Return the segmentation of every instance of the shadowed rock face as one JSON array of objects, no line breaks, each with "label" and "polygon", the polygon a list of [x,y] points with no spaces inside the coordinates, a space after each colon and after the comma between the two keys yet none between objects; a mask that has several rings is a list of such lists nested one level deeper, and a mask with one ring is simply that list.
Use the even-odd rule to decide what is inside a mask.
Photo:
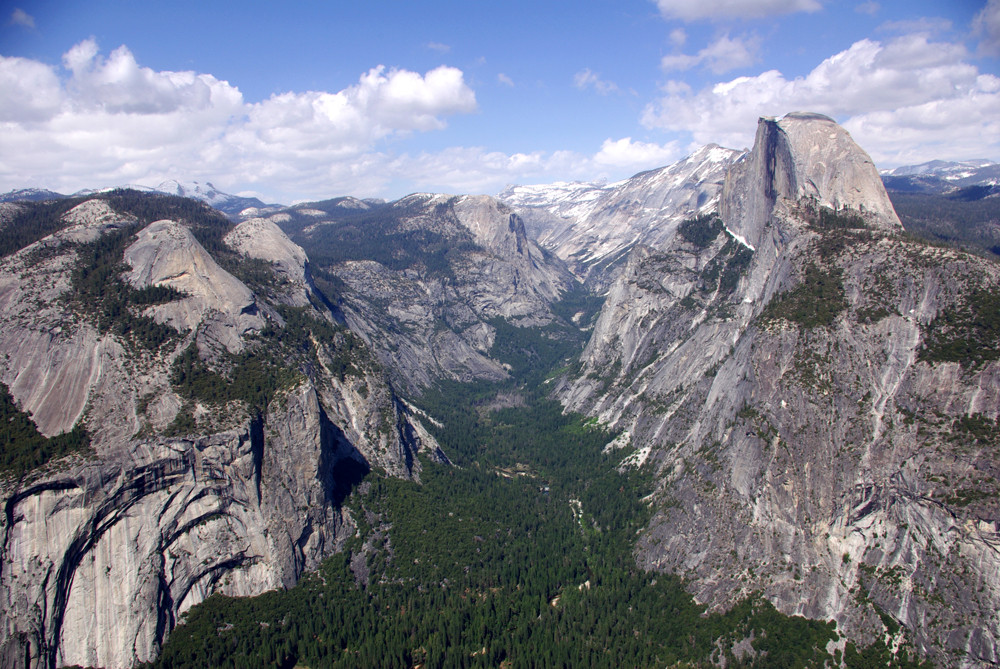
[{"label": "shadowed rock face", "polygon": [[[1000,343],[985,342],[986,360],[963,364],[937,352],[943,324],[978,309],[975,296],[1000,294],[1000,267],[984,259],[909,241],[894,234],[900,228],[870,161],[843,130],[824,117],[796,113],[777,121],[762,118],[754,150],[731,167],[723,195],[722,224],[708,242],[696,244],[678,235],[668,246],[636,248],[611,290],[582,360],[580,377],[564,380],[558,392],[569,409],[585,411],[627,432],[615,445],[634,449],[633,463],[649,463],[659,473],[653,520],[640,538],[636,559],[647,568],[679,572],[699,600],[721,608],[759,590],[783,612],[836,621],[851,637],[867,642],[888,633],[882,616],[898,621],[910,641],[944,665],[997,664],[1000,635],[1000,511],[996,436],[975,435],[973,425],[995,426],[1000,410],[1000,363],[990,357]],[[823,206],[840,209],[841,218],[820,215]]]},{"label": "shadowed rock face", "polygon": [[[111,331],[101,332],[86,311],[66,310],[64,298],[71,291],[78,246],[136,221],[109,208],[105,201],[91,200],[68,213],[62,230],[0,261],[0,379],[47,436],[84,424],[92,436],[92,454],[68,456],[19,480],[0,478],[0,665],[49,667],[68,665],[127,667],[153,658],[182,613],[215,591],[244,596],[292,585],[304,570],[313,568],[353,530],[353,520],[340,506],[359,472],[374,466],[404,478],[418,475],[417,449],[431,448],[433,457],[442,457],[426,431],[411,422],[378,366],[361,354],[346,373],[335,364],[336,342],[316,343],[312,363],[259,412],[237,401],[221,407],[184,398],[170,379],[173,361],[196,339],[212,341],[235,353],[246,349],[266,323],[280,329],[279,303],[270,303],[221,267],[184,225],[165,219],[141,228],[125,252],[122,278],[136,288],[167,284],[184,292],[183,298],[145,308],[145,313],[182,331],[176,340],[154,351],[144,350]],[[226,243],[246,255],[274,262],[276,295],[293,282],[300,302],[309,303],[304,253],[271,226],[250,222],[231,231]],[[165,436],[180,411],[188,411],[198,423],[180,436]],[[317,320],[330,317],[312,310]]]}]

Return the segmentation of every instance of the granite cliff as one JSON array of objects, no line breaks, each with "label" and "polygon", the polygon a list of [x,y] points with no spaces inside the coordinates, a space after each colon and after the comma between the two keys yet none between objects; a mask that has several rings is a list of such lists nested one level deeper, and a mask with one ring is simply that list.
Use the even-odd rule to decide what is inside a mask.
[{"label": "granite cliff", "polygon": [[564,378],[558,392],[567,408],[583,411],[626,431],[611,447],[632,449],[631,463],[654,467],[658,481],[653,520],[639,538],[636,557],[646,568],[682,573],[698,600],[722,608],[757,590],[786,613],[833,620],[851,638],[912,645],[944,665],[981,666],[1000,662],[1000,535],[996,454],[1000,407],[1000,269],[993,261],[906,238],[870,159],[833,120],[812,113],[760,120],[754,148],[728,169],[719,214],[689,221],[664,245],[636,247],[613,285],[577,372]]},{"label": "granite cliff", "polygon": [[362,340],[339,322],[313,287],[304,252],[271,223],[254,219],[235,226],[206,207],[177,198],[113,192],[81,201],[15,206],[4,211],[4,225],[40,230],[34,240],[0,258],[0,379],[45,437],[83,428],[89,433],[89,449],[72,451],[31,470],[7,471],[0,480],[4,512],[0,519],[0,666],[48,667],[70,665],[126,667],[152,658],[183,612],[213,592],[247,596],[294,583],[302,571],[313,568],[353,529],[353,519],[340,506],[354,483],[372,467],[400,477],[418,477],[417,449],[443,457],[422,427],[408,413]]}]

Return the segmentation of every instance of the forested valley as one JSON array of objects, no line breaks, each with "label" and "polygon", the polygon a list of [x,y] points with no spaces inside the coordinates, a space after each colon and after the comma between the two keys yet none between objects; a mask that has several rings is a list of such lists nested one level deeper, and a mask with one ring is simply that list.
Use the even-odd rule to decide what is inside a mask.
[{"label": "forested valley", "polygon": [[840,639],[833,623],[781,615],[764,598],[752,595],[727,612],[710,612],[691,599],[679,577],[639,570],[632,555],[634,541],[648,519],[647,496],[654,492],[651,472],[622,465],[620,454],[604,448],[615,438],[592,419],[564,414],[560,405],[546,397],[548,373],[568,364],[579,353],[582,338],[500,326],[493,353],[508,362],[515,378],[499,384],[442,383],[415,401],[452,463],[443,465],[424,458],[419,482],[403,481],[371,470],[345,501],[358,530],[344,548],[290,589],[245,599],[214,595],[185,614],[152,667],[596,667],[695,666],[802,667],[841,663],[849,667],[919,667],[905,651],[894,654],[881,642],[862,648]]}]

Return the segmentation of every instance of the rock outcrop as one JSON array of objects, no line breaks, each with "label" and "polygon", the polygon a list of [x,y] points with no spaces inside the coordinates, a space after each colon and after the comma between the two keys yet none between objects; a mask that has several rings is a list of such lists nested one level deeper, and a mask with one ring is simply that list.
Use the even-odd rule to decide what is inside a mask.
[{"label": "rock outcrop", "polygon": [[312,281],[308,269],[308,258],[302,248],[293,242],[288,237],[272,219],[252,218],[242,222],[226,235],[224,240],[227,245],[245,256],[269,263],[279,278],[278,291],[282,302],[293,306],[304,307],[310,304],[309,296],[312,291]]},{"label": "rock outcrop", "polygon": [[653,520],[638,541],[637,560],[647,568],[679,572],[699,600],[723,608],[751,592],[761,592],[785,613],[836,620],[841,630],[863,643],[883,639],[893,648],[907,642],[949,667],[994,665],[1000,662],[1000,518],[996,452],[1000,410],[1000,339],[994,312],[1000,302],[1000,270],[995,263],[957,251],[932,247],[898,236],[899,225],[868,157],[829,118],[795,113],[779,120],[762,119],[753,152],[731,166],[722,198],[722,218],[675,236],[667,246],[636,248],[609,294],[577,374],[565,380],[558,392],[568,408],[587,412],[626,432],[613,446],[633,449],[629,462],[654,467],[658,481]]},{"label": "rock outcrop", "polygon": [[[181,614],[213,592],[245,596],[288,585],[334,550],[355,525],[341,504],[351,488],[371,466],[402,477],[418,476],[417,450],[427,448],[433,457],[443,458],[426,431],[413,421],[358,337],[332,323],[330,315],[302,305],[295,311],[298,327],[331,328],[334,334],[320,343],[306,331],[295,351],[308,350],[304,362],[290,356],[267,334],[287,327],[280,302],[271,303],[224,269],[194,237],[186,224],[164,219],[145,225],[96,198],[66,214],[62,230],[0,260],[0,379],[45,435],[56,435],[82,424],[91,434],[90,452],[68,455],[26,474],[0,477],[0,666],[51,667],[69,665],[127,667],[153,658]],[[101,319],[73,298],[80,279],[74,273],[88,243],[127,229],[136,232],[110,278],[134,289],[169,285],[183,294],[158,305],[127,305],[128,314],[104,311]],[[285,379],[262,404],[251,405],[237,394],[212,400],[179,386],[177,360],[225,379],[227,361],[260,354],[273,361],[267,372]],[[228,242],[242,253],[274,263],[276,287],[304,277],[305,256],[272,226],[253,223],[229,233]],[[173,339],[149,349],[129,336],[130,329],[143,314],[178,329]],[[191,363],[190,344],[209,342],[218,359]]]},{"label": "rock outcrop", "polygon": [[219,265],[195,238],[188,228],[175,221],[161,220],[148,225],[138,233],[136,241],[125,250],[124,260],[132,268],[125,278],[134,287],[165,286],[175,289],[185,296],[181,299],[149,307],[145,312],[159,322],[168,324],[180,331],[191,331],[206,321],[210,321],[205,335],[232,353],[243,349],[243,338],[248,332],[261,329],[265,322],[251,290]]}]

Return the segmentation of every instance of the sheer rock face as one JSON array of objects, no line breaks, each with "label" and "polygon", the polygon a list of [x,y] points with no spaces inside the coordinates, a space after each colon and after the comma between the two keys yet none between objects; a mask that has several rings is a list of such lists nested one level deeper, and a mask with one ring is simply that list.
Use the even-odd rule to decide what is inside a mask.
[{"label": "sheer rock face", "polygon": [[[314,367],[258,416],[236,402],[224,408],[194,404],[198,430],[186,437],[162,436],[185,404],[170,381],[171,363],[191,342],[207,332],[236,352],[247,345],[243,335],[263,326],[276,310],[218,265],[181,224],[161,220],[141,230],[125,255],[129,268],[121,277],[137,286],[170,284],[186,292],[186,298],[152,308],[153,317],[190,328],[177,342],[152,353],[97,329],[88,315],[67,310],[63,299],[72,288],[75,245],[135,221],[110,211],[102,201],[90,201],[69,213],[64,229],[0,261],[0,376],[21,408],[30,413],[45,435],[57,434],[83,423],[92,436],[92,454],[67,456],[19,480],[0,477],[0,666],[128,666],[154,658],[181,613],[214,592],[246,596],[293,584],[304,569],[313,568],[352,531],[353,521],[340,505],[359,473],[374,465],[403,478],[418,475],[417,449],[430,448],[434,457],[443,458],[426,431],[412,421],[376,366],[361,362],[353,373],[332,373],[332,345],[318,346]],[[272,250],[256,252],[251,234],[234,243],[249,256],[264,255],[279,263]]]},{"label": "sheer rock face", "polygon": [[509,319],[518,319],[524,324],[544,324],[552,319],[549,304],[559,298],[572,282],[562,264],[555,262],[527,237],[523,221],[504,204],[489,196],[462,196],[454,199],[452,206],[457,221],[474,235],[475,241],[483,250],[460,259],[464,292],[485,318],[497,316]]},{"label": "sheer rock face", "polygon": [[[850,636],[866,643],[889,634],[883,615],[900,623],[908,640],[946,666],[978,666],[1000,662],[1000,517],[996,425],[1000,409],[1000,361],[962,365],[932,356],[926,347],[947,316],[973,308],[970,295],[1000,293],[1000,268],[987,260],[906,240],[894,234],[899,225],[864,154],[828,119],[799,114],[778,121],[762,120],[754,151],[731,168],[723,198],[723,229],[708,242],[696,245],[678,234],[668,246],[636,248],[609,294],[576,378],[563,380],[559,392],[568,408],[587,412],[627,433],[614,445],[633,449],[630,463],[648,463],[659,474],[653,520],[638,541],[639,564],[683,574],[698,600],[723,608],[750,592],[760,591],[785,613],[833,620]],[[865,227],[824,227],[816,209],[820,203],[861,214]],[[972,424],[991,426],[976,437]]]},{"label": "sheer rock face", "polygon": [[[0,371],[0,380],[7,385],[23,410],[31,414],[41,432],[49,436],[70,430],[81,416],[89,398],[90,391],[100,376],[100,364],[106,352],[113,355],[92,329],[85,327],[68,327],[66,309],[58,300],[69,288],[69,276],[73,259],[71,255],[42,255],[39,261],[29,261],[31,247],[0,261],[0,316],[4,320],[0,335],[0,352],[5,363]],[[50,238],[32,246],[39,249],[63,244],[62,240]]]},{"label": "sheer rock face", "polygon": [[349,288],[342,306],[348,323],[370,343],[384,363],[396,372],[398,382],[411,389],[427,387],[437,378],[450,378],[462,381],[478,379],[500,380],[507,375],[500,364],[489,358],[488,352],[493,336],[493,328],[481,322],[471,307],[462,301],[454,287],[442,279],[394,271],[375,261],[346,261],[333,268],[336,274]]},{"label": "sheer rock face", "polygon": [[727,173],[721,199],[721,213],[732,231],[756,247],[767,232],[768,222],[776,208],[805,199],[835,210],[846,208],[861,213],[872,228],[897,231],[901,226],[875,167],[869,156],[855,143],[848,133],[831,119],[819,114],[799,112],[788,114],[780,119],[760,118],[753,150],[740,158]]},{"label": "sheer rock face", "polygon": [[608,288],[616,274],[615,268],[636,243],[654,247],[668,243],[682,220],[716,210],[727,168],[742,153],[714,145],[708,145],[674,165],[641,173],[621,182],[606,185],[590,184],[558,184],[510,187],[498,196],[517,211],[540,244],[566,262],[577,277],[598,289]]}]

